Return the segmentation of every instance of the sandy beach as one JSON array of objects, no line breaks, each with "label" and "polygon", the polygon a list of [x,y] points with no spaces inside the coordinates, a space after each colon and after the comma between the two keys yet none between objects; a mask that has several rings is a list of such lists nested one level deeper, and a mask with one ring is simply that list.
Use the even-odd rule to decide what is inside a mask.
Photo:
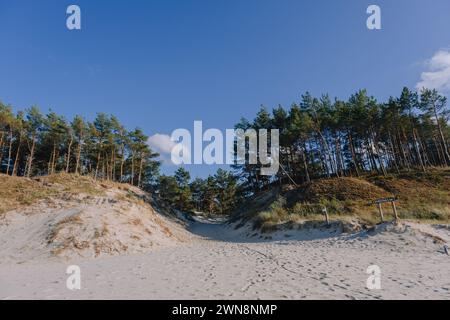
[{"label": "sandy beach", "polygon": [[[383,230],[350,235],[340,234],[333,235],[333,230],[322,232],[311,230],[280,233],[269,239],[245,237],[242,230],[237,231],[224,224],[199,221],[191,224],[190,229],[195,235],[190,242],[174,247],[159,248],[145,253],[88,259],[72,259],[68,261],[34,261],[20,264],[2,263],[0,267],[0,299],[7,299],[320,299],[450,299],[450,258],[432,238],[408,227],[402,232]],[[66,286],[66,267],[74,264],[81,268],[81,290],[69,290]],[[366,271],[369,265],[378,265],[381,270],[381,290],[369,290],[366,286],[368,275]],[[435,231],[444,238],[449,235],[448,229],[442,228]]]},{"label": "sandy beach", "polygon": [[[0,37],[5,46],[0,55],[0,300],[157,300],[144,306],[146,316],[162,312],[168,317],[257,316],[285,318],[284,313],[304,317],[303,300],[450,300],[450,0],[383,1],[373,4],[358,0],[336,1],[286,1],[264,0],[230,1],[80,1],[70,4],[65,1],[0,0]],[[338,308],[315,308],[313,315],[340,314]],[[223,310],[206,310],[209,304],[219,305],[224,299]],[[348,308],[342,314],[366,315]]]}]

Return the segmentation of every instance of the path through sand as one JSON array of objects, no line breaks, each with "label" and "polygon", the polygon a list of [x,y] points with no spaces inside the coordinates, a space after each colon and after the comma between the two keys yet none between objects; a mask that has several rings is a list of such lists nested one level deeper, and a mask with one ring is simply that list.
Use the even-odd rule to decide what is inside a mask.
[{"label": "path through sand", "polygon": [[[277,240],[263,241],[239,236],[237,232],[222,224],[203,222],[192,223],[191,231],[200,236],[189,244],[158,249],[146,253],[66,262],[35,262],[18,265],[0,264],[0,298],[5,299],[228,299],[450,299],[450,257],[440,250],[440,246],[427,239],[405,233],[382,232],[369,236],[330,235],[315,240],[301,241],[286,237]],[[66,267],[72,264],[79,265],[81,269],[82,289],[73,291],[66,288]],[[374,263],[381,268],[381,290],[370,290],[366,288],[366,268]]]}]

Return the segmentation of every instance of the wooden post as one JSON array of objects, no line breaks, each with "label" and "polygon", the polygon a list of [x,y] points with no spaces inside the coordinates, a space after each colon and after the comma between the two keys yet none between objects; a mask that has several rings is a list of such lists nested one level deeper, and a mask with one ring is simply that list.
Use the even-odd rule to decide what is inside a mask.
[{"label": "wooden post", "polygon": [[384,217],[383,212],[382,205],[383,204],[379,203],[377,204],[381,219],[381,222],[384,222]]},{"label": "wooden post", "polygon": [[328,212],[326,207],[323,208],[323,213],[324,213],[327,225],[329,225],[329,219]]},{"label": "wooden post", "polygon": [[395,200],[391,202],[393,211],[395,216],[395,219],[398,220],[399,220],[397,211],[395,203]]}]

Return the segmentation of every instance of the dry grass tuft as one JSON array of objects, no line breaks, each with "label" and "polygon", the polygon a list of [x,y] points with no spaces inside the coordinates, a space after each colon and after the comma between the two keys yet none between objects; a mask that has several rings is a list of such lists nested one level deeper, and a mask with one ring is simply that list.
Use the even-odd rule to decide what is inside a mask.
[{"label": "dry grass tuft", "polygon": [[1,188],[0,197],[0,215],[12,210],[35,203],[37,201],[48,198],[57,194],[57,191],[36,181],[36,180],[19,177],[13,177],[2,174],[0,174],[0,184]]},{"label": "dry grass tuft", "polygon": [[137,188],[128,185],[110,181],[99,181],[89,176],[83,176],[75,174],[58,173],[52,175],[33,178],[31,179],[23,177],[16,177],[0,174],[0,215],[23,207],[31,205],[41,200],[46,200],[54,198],[69,200],[74,196],[85,195],[92,197],[96,197],[105,196],[105,191],[116,188],[126,193],[124,194],[119,194],[117,200],[121,200],[141,205],[145,205],[145,200]]},{"label": "dry grass tuft", "polygon": [[[335,219],[341,221],[355,219],[363,224],[373,225],[380,222],[379,210],[373,203],[376,199],[394,196],[398,198],[397,207],[400,218],[435,223],[448,223],[450,219],[450,169],[445,170],[434,170],[426,173],[416,172],[406,173],[384,177],[374,176],[363,178],[342,178],[320,179],[296,188],[292,187],[281,190],[277,188],[258,195],[242,207],[251,209],[236,214],[235,219],[252,220],[255,228],[260,229],[264,232],[276,230],[280,225],[290,224],[294,225],[306,221],[324,221],[323,207],[326,207],[331,220]],[[388,203],[383,205],[385,219],[393,219],[392,206]]]}]

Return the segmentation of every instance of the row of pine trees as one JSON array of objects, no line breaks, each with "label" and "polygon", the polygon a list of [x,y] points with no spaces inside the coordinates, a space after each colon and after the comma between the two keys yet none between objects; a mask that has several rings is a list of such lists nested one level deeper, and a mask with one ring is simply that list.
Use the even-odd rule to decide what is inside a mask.
[{"label": "row of pine trees", "polygon": [[0,103],[0,173],[15,176],[31,177],[65,172],[91,176],[102,181],[102,179],[132,184],[148,190],[157,191],[160,199],[177,209],[185,211],[198,211],[212,213],[225,213],[235,207],[238,184],[236,177],[227,171],[219,169],[217,173],[204,179],[197,178],[192,181],[189,172],[181,167],[171,176],[159,174],[160,162],[156,159],[159,155],[151,150],[147,143],[148,138],[139,127],[129,132],[115,117],[100,112],[92,122],[87,122],[80,116],[76,116],[70,121],[52,111],[46,114],[41,113],[38,107],[34,106],[24,111],[14,113],[11,106]]},{"label": "row of pine trees", "polygon": [[219,168],[216,173],[205,178],[196,178],[192,180],[189,172],[181,166],[173,176],[160,175],[158,183],[158,188],[162,200],[174,207],[182,211],[193,211],[211,214],[229,214],[242,199],[242,187],[238,180],[237,176],[228,171]]},{"label": "row of pine trees", "polygon": [[191,180],[189,172],[182,168],[178,169],[174,176],[160,176],[158,183],[162,198],[173,206],[184,211],[193,210],[210,213],[228,214],[246,198],[268,188],[273,184],[300,184],[310,182],[314,179],[350,176],[359,177],[371,174],[382,175],[412,171],[425,171],[438,167],[446,167],[450,165],[449,145],[450,139],[449,110],[446,104],[447,100],[435,90],[424,89],[419,93],[404,88],[398,98],[390,97],[387,102],[379,102],[364,90],[357,91],[347,101],[333,100],[327,95],[317,98],[308,93],[302,95],[300,103],[295,103],[287,110],[280,106],[270,112],[263,106],[253,121],[242,118],[235,129],[278,129],[280,133],[280,169],[275,176],[260,176],[260,165],[233,165],[233,173],[219,169],[217,173],[206,178]]},{"label": "row of pine trees", "polygon": [[346,101],[330,98],[327,94],[317,98],[308,93],[302,94],[300,103],[295,103],[288,109],[279,106],[270,112],[263,106],[253,121],[242,119],[235,127],[241,129],[278,129],[280,133],[280,169],[275,176],[261,176],[259,165],[233,165],[233,173],[219,169],[217,173],[204,179],[191,179],[189,172],[180,167],[173,176],[160,175],[158,155],[151,150],[147,143],[147,137],[139,128],[127,131],[117,118],[101,113],[90,123],[78,115],[70,121],[51,111],[44,116],[36,106],[14,114],[11,107],[0,103],[0,172],[8,175],[28,177],[62,172],[90,175],[96,178],[129,183],[141,187],[159,191],[159,197],[182,211],[192,210],[211,213],[228,213],[247,196],[257,193],[273,184],[299,184],[326,177],[361,176],[369,174],[383,175],[415,170],[427,171],[431,168],[450,166],[449,144],[450,140],[449,110],[446,98],[434,90],[423,89],[419,94],[404,87],[399,97],[390,97],[387,102],[379,102],[364,90],[357,91]]},{"label": "row of pine trees", "polygon": [[0,103],[0,172],[8,175],[29,177],[63,172],[90,175],[96,178],[129,183],[142,187],[153,182],[157,176],[160,163],[154,159],[159,155],[151,151],[147,143],[147,137],[140,128],[131,131],[127,131],[117,118],[103,113],[98,114],[93,122],[87,122],[80,116],[76,116],[70,121],[52,111],[44,115],[37,107],[31,107],[25,111],[13,112],[11,107]]},{"label": "row of pine trees", "polygon": [[298,184],[309,182],[313,179],[325,177],[359,176],[370,174],[384,175],[414,170],[426,171],[434,167],[446,167],[450,165],[449,144],[450,139],[449,112],[446,98],[434,90],[423,89],[419,94],[404,87],[399,97],[390,97],[387,102],[379,102],[373,97],[368,95],[365,89],[354,94],[346,101],[336,99],[332,100],[327,94],[318,98],[314,97],[308,92],[301,96],[301,102],[293,104],[287,111],[281,105],[270,112],[263,106],[252,122],[242,118],[235,128],[250,129],[276,128],[280,133],[280,170],[274,178],[259,175],[260,167],[247,165],[234,166],[241,180],[245,182],[248,191],[254,194],[275,181],[281,183]]}]

